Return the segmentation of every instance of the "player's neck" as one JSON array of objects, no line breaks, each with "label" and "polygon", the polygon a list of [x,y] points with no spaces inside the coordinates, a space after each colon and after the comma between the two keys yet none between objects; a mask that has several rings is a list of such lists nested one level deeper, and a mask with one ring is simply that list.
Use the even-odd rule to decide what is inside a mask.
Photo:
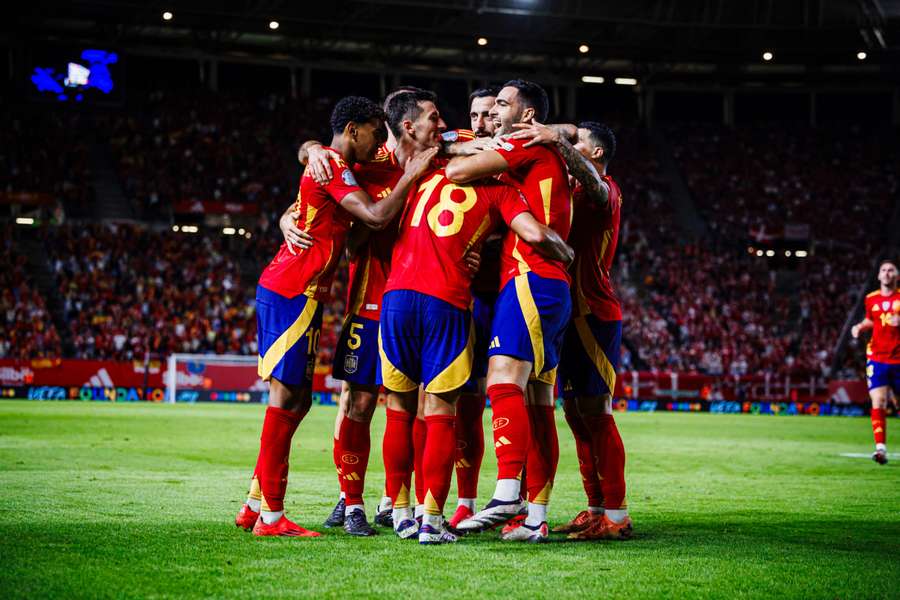
[{"label": "player's neck", "polygon": [[394,154],[398,164],[402,166],[404,165],[407,159],[414,157],[417,153],[421,151],[413,140],[404,138],[397,141],[397,144],[394,150]]},{"label": "player's neck", "polygon": [[334,136],[329,146],[340,154],[344,161],[349,165],[355,163],[355,157],[349,140],[346,140],[342,134]]},{"label": "player's neck", "polygon": [[881,295],[886,296],[893,295],[896,291],[896,283],[892,286],[886,286],[882,284],[880,288]]}]

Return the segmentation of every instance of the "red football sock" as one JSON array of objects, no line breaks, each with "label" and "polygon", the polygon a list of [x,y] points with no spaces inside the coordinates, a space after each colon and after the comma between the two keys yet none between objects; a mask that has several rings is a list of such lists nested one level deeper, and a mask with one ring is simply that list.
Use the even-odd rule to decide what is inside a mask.
[{"label": "red football sock", "polygon": [[613,510],[625,508],[626,485],[624,476],[625,458],[625,450],[613,416],[609,414],[603,414],[584,418],[591,432],[593,452],[596,460],[596,468],[600,477],[602,494],[604,499],[604,508]]},{"label": "red football sock", "polygon": [[363,497],[364,483],[370,451],[370,423],[357,422],[346,416],[341,423],[339,435],[340,439],[342,471],[347,505],[363,505]]},{"label": "red football sock", "polygon": [[424,451],[423,464],[426,492],[424,502],[425,513],[433,515],[441,515],[450,489],[453,470],[453,450],[456,441],[455,426],[456,417],[452,415],[434,415],[425,417],[427,432]]},{"label": "red football sock", "polygon": [[386,408],[387,418],[382,446],[385,471],[385,493],[391,500],[394,508],[404,508],[409,506],[409,491],[411,474],[413,463],[413,449],[412,432],[415,415],[408,413]]},{"label": "red football sock", "polygon": [[593,452],[590,432],[577,411],[574,400],[566,400],[564,404],[566,420],[574,436],[577,456],[584,489],[587,496],[588,507],[603,507],[603,500],[600,481],[597,474]]},{"label": "red football sock", "polygon": [[341,450],[339,438],[334,438],[333,443],[333,459],[337,474],[340,491],[346,493],[345,482],[343,477],[341,459]]},{"label": "red football sock", "polygon": [[885,410],[881,408],[872,408],[871,413],[871,420],[875,443],[878,444],[886,444],[886,426]]},{"label": "red football sock", "polygon": [[423,462],[425,450],[427,431],[426,421],[423,419],[416,418],[413,424],[412,433],[414,456],[415,492],[417,503],[420,505],[424,503],[425,493],[425,477],[423,469]]},{"label": "red football sock", "polygon": [[288,464],[292,438],[302,418],[300,414],[291,411],[269,406],[266,411],[262,430],[259,463],[259,472],[258,476],[262,494],[262,510],[275,512],[284,510],[283,502],[287,484]]},{"label": "red football sock", "polygon": [[530,443],[531,435],[528,413],[524,403],[525,399],[523,390],[514,384],[494,384],[486,390],[491,401],[493,416],[493,435],[498,464],[498,479],[513,479],[519,477],[524,466]]},{"label": "red football sock", "polygon": [[529,502],[537,504],[548,504],[559,460],[559,447],[558,438],[554,415],[554,406],[536,406],[528,405],[527,410],[529,415],[532,435],[532,440],[527,457],[527,464],[526,485]]},{"label": "red football sock", "polygon": [[462,394],[457,401],[456,430],[456,451],[455,456],[458,491],[458,498],[476,498],[480,469],[484,453],[483,413],[485,408],[485,397],[480,394]]}]

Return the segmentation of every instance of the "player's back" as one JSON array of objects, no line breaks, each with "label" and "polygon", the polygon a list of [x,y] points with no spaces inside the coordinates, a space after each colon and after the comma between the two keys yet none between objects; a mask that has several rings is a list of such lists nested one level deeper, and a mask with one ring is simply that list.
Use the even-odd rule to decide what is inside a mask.
[{"label": "player's back", "polygon": [[611,270],[618,242],[622,199],[620,188],[610,176],[602,176],[609,187],[609,200],[606,208],[599,208],[589,199],[581,186],[576,187],[573,197],[574,218],[569,241],[575,252],[576,259],[571,267],[573,302],[576,315],[593,314],[602,320],[622,320],[619,300],[614,291],[611,280]]},{"label": "player's back", "polygon": [[[510,166],[500,179],[514,186],[523,194],[530,210],[537,220],[551,228],[564,240],[568,238],[572,222],[572,199],[568,176],[564,161],[556,150],[545,145],[523,146],[528,140],[511,140],[505,147],[498,150]],[[543,277],[570,281],[566,265],[543,256],[513,233],[509,232],[504,242],[502,260],[501,287],[516,276],[532,271]]]},{"label": "player's back", "polygon": [[508,221],[528,209],[514,188],[495,181],[485,181],[475,184],[457,185],[447,180],[444,170],[440,169],[426,175],[421,179],[417,190],[408,201],[401,220],[399,233],[392,257],[391,271],[385,291],[405,289],[412,290],[442,299],[459,308],[467,309],[471,301],[471,276],[464,259],[467,252],[481,243],[486,235],[502,220]]}]

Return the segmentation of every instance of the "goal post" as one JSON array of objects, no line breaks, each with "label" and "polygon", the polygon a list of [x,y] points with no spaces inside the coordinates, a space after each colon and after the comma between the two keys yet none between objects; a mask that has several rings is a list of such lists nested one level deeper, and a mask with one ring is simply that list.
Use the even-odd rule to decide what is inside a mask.
[{"label": "goal post", "polygon": [[259,377],[257,371],[258,357],[254,356],[174,353],[168,356],[165,375],[166,403],[204,401],[258,403],[267,401],[268,387]]}]

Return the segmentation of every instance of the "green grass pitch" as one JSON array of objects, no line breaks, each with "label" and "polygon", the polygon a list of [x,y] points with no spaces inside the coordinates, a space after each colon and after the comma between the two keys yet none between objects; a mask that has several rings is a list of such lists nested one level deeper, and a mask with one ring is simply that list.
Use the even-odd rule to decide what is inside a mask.
[{"label": "green grass pitch", "polygon": [[[900,460],[881,468],[872,461],[839,456],[869,450],[872,435],[868,419],[688,414],[617,414],[628,454],[627,477],[636,537],[630,542],[548,544],[537,546],[502,543],[491,533],[467,537],[454,546],[422,547],[383,532],[373,539],[356,539],[328,530],[321,539],[256,539],[232,525],[256,454],[263,407],[227,405],[162,405],[1,401],[0,406],[0,597],[15,597],[503,597],[713,597],[900,598]],[[331,457],[333,407],[314,407],[295,438],[286,510],[301,525],[318,529],[338,495]],[[559,412],[561,459],[550,512],[552,523],[566,520],[584,505],[571,436]],[[370,515],[383,486],[380,443],[385,414],[379,409],[374,422],[367,500]],[[495,467],[489,444],[480,487],[482,502],[491,491]],[[455,506],[455,486],[447,507]]]}]

